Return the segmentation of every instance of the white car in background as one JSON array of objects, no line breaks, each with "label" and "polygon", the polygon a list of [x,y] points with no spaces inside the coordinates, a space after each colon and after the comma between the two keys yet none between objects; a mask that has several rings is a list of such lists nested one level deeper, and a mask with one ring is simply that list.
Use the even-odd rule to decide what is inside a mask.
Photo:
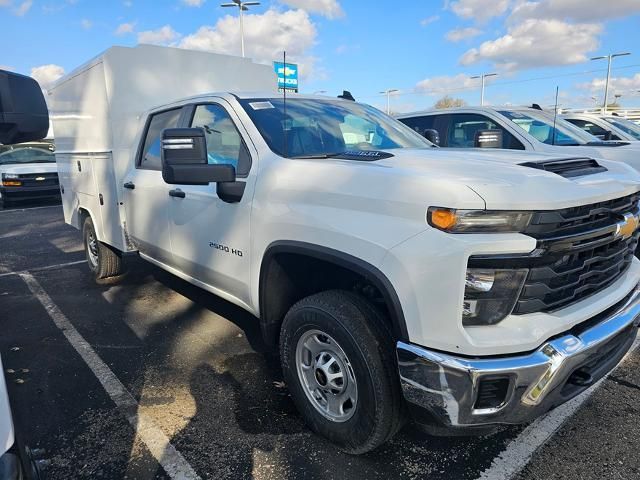
[{"label": "white car in background", "polygon": [[19,144],[4,148],[0,153],[0,208],[5,207],[10,203],[19,201],[39,199],[54,199],[60,197],[58,174],[55,159],[53,144],[43,142],[39,143]]},{"label": "white car in background", "polygon": [[569,113],[561,115],[565,120],[593,135],[604,140],[617,140],[633,142],[640,142],[640,126],[630,120],[614,115],[598,115],[586,113]]},{"label": "white car in background", "polygon": [[629,142],[617,141],[604,141],[584,131],[560,117],[536,108],[526,107],[488,107],[466,107],[416,112],[396,116],[399,120],[431,140],[437,132],[440,146],[452,148],[499,148],[530,151],[560,155],[571,155],[620,161],[640,171],[640,147]]}]

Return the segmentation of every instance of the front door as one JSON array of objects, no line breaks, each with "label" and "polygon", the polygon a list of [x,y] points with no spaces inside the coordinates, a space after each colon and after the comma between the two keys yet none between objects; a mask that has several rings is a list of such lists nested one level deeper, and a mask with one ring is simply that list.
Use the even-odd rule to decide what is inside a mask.
[{"label": "front door", "polygon": [[251,157],[257,157],[256,151],[250,152],[240,132],[242,128],[234,112],[226,102],[220,99],[219,103],[210,103],[195,106],[190,126],[202,128],[205,132],[209,164],[234,164],[239,181],[246,182],[244,193],[240,203],[226,203],[216,194],[216,184],[201,186],[177,185],[171,187],[184,191],[184,197],[170,197],[169,224],[174,262],[177,268],[192,277],[211,286],[221,295],[229,295],[246,303],[250,303],[250,217],[256,169],[251,169]]},{"label": "front door", "polygon": [[128,173],[122,186],[124,193],[124,204],[126,215],[126,231],[130,239],[137,247],[141,253],[163,263],[172,264],[171,244],[169,226],[169,211],[170,199],[169,192],[172,187],[163,182],[161,168],[161,134],[163,129],[177,127],[180,117],[181,107],[151,114],[148,120],[143,138],[143,145],[135,165]]}]

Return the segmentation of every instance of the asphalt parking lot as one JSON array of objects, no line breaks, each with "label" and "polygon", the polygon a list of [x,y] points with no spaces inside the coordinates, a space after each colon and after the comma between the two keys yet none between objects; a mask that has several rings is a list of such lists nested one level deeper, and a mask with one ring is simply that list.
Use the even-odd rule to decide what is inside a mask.
[{"label": "asphalt parking lot", "polygon": [[383,448],[361,457],[347,456],[307,430],[296,412],[282,382],[278,360],[262,346],[256,319],[238,308],[136,258],[128,259],[128,272],[120,281],[96,285],[85,266],[79,231],[64,224],[60,205],[33,205],[0,211],[0,349],[17,427],[29,446],[46,449],[47,478],[162,479],[166,478],[259,479],[378,479],[501,479],[640,479],[640,357],[635,350],[615,372],[593,389],[527,427],[509,427],[491,436],[446,438],[429,436],[409,424]]}]

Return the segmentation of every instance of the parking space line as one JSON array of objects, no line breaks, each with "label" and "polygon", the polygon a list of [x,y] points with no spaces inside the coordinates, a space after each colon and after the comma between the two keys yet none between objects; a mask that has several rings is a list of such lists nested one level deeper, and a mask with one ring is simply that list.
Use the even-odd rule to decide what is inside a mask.
[{"label": "parking space line", "polygon": [[24,273],[45,271],[52,269],[60,268],[86,263],[86,260],[79,260],[77,261],[69,262],[41,267],[37,267],[32,269],[12,272],[8,272],[0,274],[0,278],[3,277],[13,275],[20,275]]},{"label": "parking space line", "polygon": [[132,395],[76,329],[30,272],[20,272],[18,274],[45,309],[55,324],[86,363],[121,412],[133,427],[137,437],[141,439],[153,456],[171,478],[183,480],[195,480],[200,478],[182,455],[176,449],[167,437],[151,418],[139,411],[139,406]]},{"label": "parking space line", "polygon": [[35,210],[53,208],[62,208],[62,205],[58,204],[59,205],[52,205],[36,207],[29,207],[18,209],[10,209],[0,210],[0,214],[4,213],[21,212]]},{"label": "parking space line", "polygon": [[[546,415],[536,420],[522,431],[519,435],[510,442],[502,453],[494,459],[490,467],[480,474],[477,480],[506,480],[511,478],[522,470],[530,461],[534,453],[548,441],[581,406],[597,391],[601,384],[616,369],[614,369],[591,388],[568,402],[556,408]],[[634,345],[620,363],[624,362],[632,352],[636,350],[640,344],[640,339],[636,338]]]}]

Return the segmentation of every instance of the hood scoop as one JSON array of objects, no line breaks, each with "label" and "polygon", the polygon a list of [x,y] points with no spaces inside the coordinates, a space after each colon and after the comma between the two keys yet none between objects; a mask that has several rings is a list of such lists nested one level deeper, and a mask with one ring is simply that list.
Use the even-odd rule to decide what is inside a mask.
[{"label": "hood scoop", "polygon": [[571,159],[553,160],[538,162],[528,162],[519,164],[522,166],[547,171],[561,176],[567,178],[590,175],[608,171],[605,167],[600,165],[596,160],[587,158],[573,158]]}]

